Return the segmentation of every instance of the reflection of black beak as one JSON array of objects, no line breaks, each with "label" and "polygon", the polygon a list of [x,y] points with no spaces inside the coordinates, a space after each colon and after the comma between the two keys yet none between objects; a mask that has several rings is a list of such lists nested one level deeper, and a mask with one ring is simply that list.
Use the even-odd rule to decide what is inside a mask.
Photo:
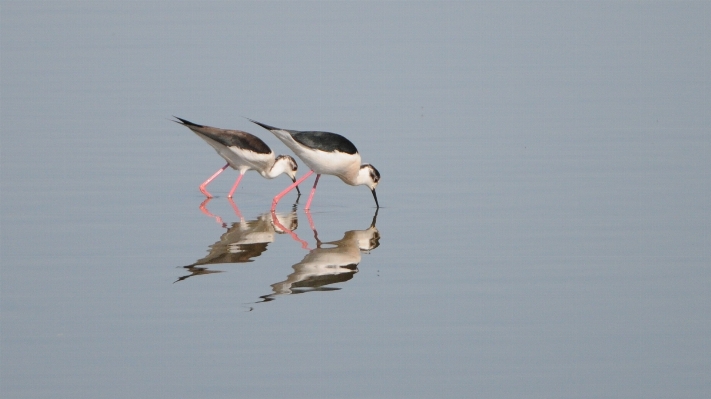
[{"label": "reflection of black beak", "polygon": [[[298,196],[300,196],[301,195],[300,190],[298,185],[297,184],[296,189]],[[294,177],[293,179],[292,177],[292,182],[295,183],[296,183],[296,177]]]},{"label": "reflection of black beak", "polygon": [[379,206],[376,193],[375,189],[371,189],[376,205],[376,208],[379,208]]},{"label": "reflection of black beak", "polygon": [[370,228],[375,228],[376,224],[376,220],[378,215],[379,208],[376,208],[376,210],[371,223]]}]

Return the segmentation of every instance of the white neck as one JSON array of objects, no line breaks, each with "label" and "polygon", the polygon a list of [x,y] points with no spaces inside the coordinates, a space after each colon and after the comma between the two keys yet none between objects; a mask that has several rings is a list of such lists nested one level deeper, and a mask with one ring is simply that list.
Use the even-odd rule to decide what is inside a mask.
[{"label": "white neck", "polygon": [[268,179],[272,179],[276,177],[280,174],[284,172],[283,165],[280,168],[276,162],[271,162],[269,166],[269,167],[266,168],[258,172],[262,175],[262,176]]},{"label": "white neck", "polygon": [[370,188],[373,188],[373,180],[368,169],[360,167],[357,175],[351,184],[355,186],[360,185],[366,185]]},{"label": "white neck", "polygon": [[277,177],[283,173],[286,173],[290,169],[290,165],[287,159],[281,159],[271,164],[271,167],[267,168],[259,173],[263,176],[268,179],[272,179]]}]

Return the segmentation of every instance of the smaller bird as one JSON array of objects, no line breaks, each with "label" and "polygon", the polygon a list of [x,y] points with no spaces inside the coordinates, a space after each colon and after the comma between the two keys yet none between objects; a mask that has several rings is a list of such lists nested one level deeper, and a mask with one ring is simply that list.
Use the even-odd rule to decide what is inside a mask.
[{"label": "smaller bird", "polygon": [[380,174],[376,168],[369,164],[360,164],[361,160],[360,154],[352,142],[340,134],[318,131],[299,131],[282,129],[264,124],[248,118],[252,122],[270,131],[295,153],[311,170],[278,195],[273,198],[272,209],[274,209],[279,200],[287,193],[315,172],[317,176],[307,203],[304,209],[309,210],[320,176],[324,174],[337,176],[345,183],[353,186],[360,185],[366,185],[372,192],[377,208],[379,207],[375,189],[380,179]]},{"label": "smaller bird", "polygon": [[[227,197],[231,199],[245,173],[249,170],[255,170],[266,179],[272,179],[283,173],[287,174],[295,184],[298,166],[294,158],[288,155],[280,155],[275,157],[274,153],[267,144],[259,138],[249,133],[238,130],[230,130],[200,125],[175,116],[175,122],[187,127],[214,148],[219,155],[226,160],[227,164],[220,169],[199,186],[200,191],[209,198],[213,197],[207,190],[207,185],[211,182],[229,166],[238,171],[240,174]],[[297,184],[296,188],[299,195],[300,191]]]}]

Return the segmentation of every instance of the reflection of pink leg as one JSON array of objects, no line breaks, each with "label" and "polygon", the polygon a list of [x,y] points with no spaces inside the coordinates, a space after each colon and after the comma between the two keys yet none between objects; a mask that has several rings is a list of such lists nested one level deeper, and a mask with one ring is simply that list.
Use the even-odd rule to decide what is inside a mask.
[{"label": "reflection of pink leg", "polygon": [[314,239],[315,237],[317,243],[317,247],[320,247],[321,243],[320,239],[318,238],[318,234],[310,212],[307,208],[304,211],[307,217],[310,227],[314,233]]},{"label": "reflection of pink leg", "polygon": [[315,193],[317,184],[321,175],[322,174],[317,174],[315,181],[313,186],[308,200],[306,205],[304,209],[307,210],[309,210],[313,197]]},{"label": "reflection of pink leg", "polygon": [[234,193],[238,186],[240,182],[244,175],[244,173],[240,173],[240,174],[232,188],[229,194],[228,193],[228,198],[232,198]]},{"label": "reflection of pink leg", "polygon": [[274,210],[273,208],[271,211],[272,223],[279,229],[287,233],[296,241],[301,243],[302,244],[302,248],[306,249],[310,249],[308,247],[308,243],[305,241],[299,238],[297,234],[283,226],[280,222]]},{"label": "reflection of pink leg", "polygon": [[209,198],[210,198],[214,197],[206,190],[207,185],[226,169],[229,165],[229,162],[215,173],[199,186],[200,191]]},{"label": "reflection of pink leg", "polygon": [[237,217],[238,217],[241,219],[243,219],[243,217],[237,206],[230,196],[229,198],[228,196],[228,200],[232,207]]},{"label": "reflection of pink leg", "polygon": [[313,173],[313,171],[310,171],[307,173],[298,180],[284,190],[273,198],[273,200],[271,210],[274,211],[279,200],[290,191],[296,187]]},{"label": "reflection of pink leg", "polygon": [[201,212],[207,216],[215,219],[217,223],[218,223],[224,227],[227,227],[221,218],[221,217],[213,215],[208,209],[207,211],[207,205],[212,198],[208,197],[200,204],[200,208]]}]

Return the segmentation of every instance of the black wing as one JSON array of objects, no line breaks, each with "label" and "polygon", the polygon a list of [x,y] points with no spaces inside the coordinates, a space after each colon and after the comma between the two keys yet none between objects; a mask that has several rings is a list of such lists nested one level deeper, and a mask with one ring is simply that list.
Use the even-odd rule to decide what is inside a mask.
[{"label": "black wing", "polygon": [[304,131],[291,133],[294,140],[303,145],[311,148],[327,152],[332,152],[336,151],[349,154],[355,154],[358,152],[353,143],[346,138],[339,134],[329,132],[311,131]]},{"label": "black wing", "polygon": [[349,154],[355,154],[358,152],[354,144],[340,134],[328,132],[316,131],[299,131],[283,129],[272,126],[250,119],[248,120],[270,131],[279,130],[286,131],[299,143],[310,148],[316,149],[327,152],[332,152],[336,151]]}]

